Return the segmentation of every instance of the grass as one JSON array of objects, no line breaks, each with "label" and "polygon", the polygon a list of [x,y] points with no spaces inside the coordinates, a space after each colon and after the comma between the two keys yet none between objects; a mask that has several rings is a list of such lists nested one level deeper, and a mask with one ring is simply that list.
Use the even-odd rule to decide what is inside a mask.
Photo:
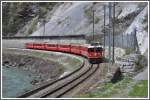
[{"label": "grass", "polygon": [[121,92],[119,91],[125,89],[130,82],[131,79],[130,78],[126,78],[124,79],[123,80],[119,82],[114,84],[109,81],[110,82],[105,82],[100,84],[96,87],[97,88],[93,90],[86,93],[80,94],[79,97],[82,98],[92,98],[90,97],[97,98],[109,98],[113,96],[115,94]]},{"label": "grass", "polygon": [[146,80],[140,80],[142,81],[138,81],[133,87],[131,91],[130,90],[128,95],[131,97],[147,97],[148,95],[148,81]]},{"label": "grass", "polygon": [[148,95],[148,82],[147,80],[135,81],[133,80],[129,77],[125,77],[124,79],[114,84],[109,81],[110,82],[105,82],[100,84],[94,89],[85,93],[83,93],[77,96],[77,97],[82,98],[106,98],[121,97],[127,98],[128,97],[134,98],[135,97],[147,97]]}]

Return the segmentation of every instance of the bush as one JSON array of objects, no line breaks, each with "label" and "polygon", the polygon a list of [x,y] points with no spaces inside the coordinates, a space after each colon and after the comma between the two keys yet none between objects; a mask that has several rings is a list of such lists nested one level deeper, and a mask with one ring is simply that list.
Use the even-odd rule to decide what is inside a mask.
[{"label": "bush", "polygon": [[97,24],[100,20],[100,18],[96,16],[95,19],[94,23]]},{"label": "bush", "polygon": [[92,12],[91,6],[90,8],[84,10],[84,13],[88,19],[91,24],[93,20],[93,19],[92,15],[93,17]]},{"label": "bush", "polygon": [[137,58],[137,60],[135,62],[135,71],[139,71],[143,68],[145,67],[143,66],[147,66],[148,62],[146,58],[144,58],[146,57],[142,55],[138,55]]},{"label": "bush", "polygon": [[31,21],[28,31],[28,34],[32,34],[36,29],[37,21],[38,23],[38,18],[37,17],[35,18]]},{"label": "bush", "polygon": [[105,62],[109,62],[109,59],[105,57],[102,57],[102,61]]},{"label": "bush", "polygon": [[130,48],[126,48],[125,51],[126,54],[130,54],[132,51],[132,49]]}]

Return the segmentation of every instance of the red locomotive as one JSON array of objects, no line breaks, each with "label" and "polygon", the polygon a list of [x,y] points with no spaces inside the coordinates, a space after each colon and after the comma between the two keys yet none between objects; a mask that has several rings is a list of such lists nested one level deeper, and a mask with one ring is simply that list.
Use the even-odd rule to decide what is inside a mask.
[{"label": "red locomotive", "polygon": [[75,54],[83,56],[87,58],[88,58],[89,62],[93,64],[95,63],[99,63],[102,62],[103,53],[103,49],[102,46],[98,45],[93,46],[89,45],[86,44],[86,45],[69,44],[57,44],[41,43],[36,43],[30,42],[32,43],[27,43],[25,44],[25,48],[32,49],[46,50],[50,51],[54,51],[63,52]]}]

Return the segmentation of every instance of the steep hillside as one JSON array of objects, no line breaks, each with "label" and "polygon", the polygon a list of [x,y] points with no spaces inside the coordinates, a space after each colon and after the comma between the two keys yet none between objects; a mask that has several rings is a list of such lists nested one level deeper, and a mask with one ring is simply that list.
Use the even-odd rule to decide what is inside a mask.
[{"label": "steep hillside", "polygon": [[[42,35],[64,35],[77,34],[81,34],[92,35],[92,31],[93,25],[92,18],[93,14],[92,9],[95,9],[95,32],[94,34],[98,35],[102,35],[103,33],[103,15],[104,17],[103,5],[106,5],[106,33],[108,33],[108,27],[109,19],[108,21],[109,14],[108,3],[91,3],[87,2],[85,3],[66,3],[62,4],[56,8],[54,13],[52,15],[48,23],[46,23],[45,28],[43,27],[40,28],[32,34],[33,36]],[[133,47],[132,43],[134,39],[134,37],[132,36],[134,32],[134,28],[136,28],[136,33],[137,40],[139,47],[140,52],[143,54],[146,52],[148,46],[147,44],[147,40],[148,32],[147,34],[148,28],[148,15],[148,11],[147,3],[123,2],[121,3],[116,3],[115,14],[115,35],[118,36],[115,41],[118,46],[128,47]],[[123,34],[123,36],[126,41],[122,44],[120,44],[122,39],[121,40],[120,34]],[[131,40],[127,40],[127,33],[132,38]],[[130,43],[132,45],[127,45]]]},{"label": "steep hillside", "polygon": [[[7,15],[9,20],[3,20],[3,35],[6,36],[11,36],[15,35],[20,36],[30,35],[34,36],[53,35],[67,35],[84,34],[90,36],[92,36],[93,26],[93,20],[92,18],[93,14],[92,9],[95,9],[95,22],[94,20],[95,26],[95,37],[96,37],[98,41],[102,41],[103,32],[104,32],[103,20],[104,13],[103,6],[106,5],[106,36],[109,32],[108,31],[109,15],[108,3],[99,2],[95,3],[89,2],[68,2],[62,3],[64,2],[61,3],[4,3],[3,6],[3,16],[6,17]],[[115,42],[116,46],[123,47],[133,47],[132,42],[133,38],[132,36],[134,32],[134,28],[136,28],[137,32],[136,36],[140,52],[143,54],[147,51],[148,46],[147,42],[148,38],[148,7],[147,3],[141,2],[117,2],[115,6],[115,32],[116,38]],[[121,43],[122,39],[121,36],[123,35],[125,42]],[[130,35],[130,39],[126,39],[129,37]],[[107,35],[106,37],[106,42],[107,40]],[[108,44],[107,41],[106,44]]]},{"label": "steep hillside", "polygon": [[[74,34],[91,34],[92,32],[92,10],[93,6],[96,11],[95,12],[95,34],[102,34],[103,26],[103,4],[108,5],[108,3],[91,3],[87,2],[85,3],[65,3],[59,6],[56,9],[48,23],[46,25],[45,35],[51,35]],[[117,32],[118,33],[124,32],[130,25],[136,16],[145,8],[146,4],[144,3],[116,3],[116,12]],[[43,35],[43,27],[41,27],[41,28],[32,34],[33,35]],[[106,9],[106,23],[108,26],[108,6]]]},{"label": "steep hillside", "polygon": [[3,2],[2,5],[2,19],[3,25],[2,30],[3,28],[3,36],[8,36],[21,35],[25,36],[24,35],[32,34],[31,33],[37,30],[36,26],[39,21],[46,18],[46,14],[53,9],[53,8],[57,3],[39,3],[31,2],[33,3],[23,2]]}]

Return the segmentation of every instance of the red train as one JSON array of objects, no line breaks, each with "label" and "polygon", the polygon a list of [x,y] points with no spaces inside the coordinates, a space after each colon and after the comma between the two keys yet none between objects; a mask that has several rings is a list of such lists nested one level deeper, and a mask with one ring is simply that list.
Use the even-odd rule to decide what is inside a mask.
[{"label": "red train", "polygon": [[44,50],[53,51],[62,52],[71,53],[83,56],[87,58],[88,58],[89,62],[93,64],[102,62],[103,53],[103,49],[102,46],[98,45],[94,46],[88,45],[87,44],[85,45],[69,44],[57,44],[41,43],[36,43],[30,42],[32,43],[27,43],[25,44],[25,48],[31,49],[35,49]]}]

